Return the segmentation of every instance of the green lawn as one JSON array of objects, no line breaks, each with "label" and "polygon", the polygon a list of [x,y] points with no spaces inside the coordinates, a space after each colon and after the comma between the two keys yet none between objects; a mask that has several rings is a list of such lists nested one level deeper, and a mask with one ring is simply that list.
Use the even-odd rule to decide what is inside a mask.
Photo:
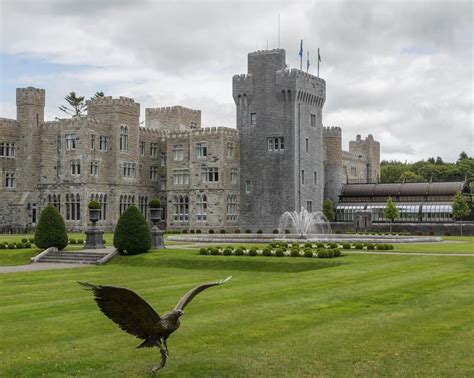
[{"label": "green lawn", "polygon": [[91,298],[91,293],[81,289],[76,281],[126,286],[136,291],[161,313],[172,308],[181,295],[196,284],[233,275],[233,279],[226,285],[209,289],[195,298],[185,311],[181,327],[169,340],[170,358],[162,376],[234,377],[238,376],[291,377],[314,376],[446,376],[457,377],[474,375],[474,300],[474,257],[352,255],[330,260],[294,258],[199,256],[196,251],[169,249],[132,257],[119,257],[106,266],[64,270],[0,274],[0,376],[57,376],[120,377],[149,376],[147,371],[160,357],[157,349],[135,349],[139,341],[121,331],[99,311]]}]

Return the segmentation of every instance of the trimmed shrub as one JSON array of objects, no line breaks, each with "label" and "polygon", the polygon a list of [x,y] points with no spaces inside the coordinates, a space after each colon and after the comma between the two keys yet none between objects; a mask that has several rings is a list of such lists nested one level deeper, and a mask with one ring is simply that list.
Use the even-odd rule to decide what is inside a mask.
[{"label": "trimmed shrub", "polygon": [[221,229],[220,232],[220,234],[224,234],[227,232],[223,229]]},{"label": "trimmed shrub", "polygon": [[70,239],[69,242],[69,244],[77,244],[77,243],[76,239]]},{"label": "trimmed shrub", "polygon": [[341,256],[341,252],[340,249],[336,248],[334,250],[333,248],[334,257],[339,257]]},{"label": "trimmed shrub", "polygon": [[234,247],[230,245],[228,246],[227,246],[224,248],[230,249],[232,252],[234,249]]},{"label": "trimmed shrub", "polygon": [[284,242],[281,242],[280,245],[280,247],[285,249],[288,248],[288,243]]},{"label": "trimmed shrub", "polygon": [[312,249],[305,249],[304,252],[304,257],[311,258],[312,258],[314,253]]},{"label": "trimmed shrub", "polygon": [[17,243],[16,247],[17,249],[21,249],[25,248],[24,245],[24,243],[20,242],[18,243]]},{"label": "trimmed shrub", "polygon": [[312,248],[312,243],[308,243],[308,242],[304,244],[304,248]]},{"label": "trimmed shrub", "polygon": [[199,249],[199,254],[202,255],[207,255],[208,253],[208,249],[203,247]]},{"label": "trimmed shrub", "polygon": [[350,243],[343,243],[342,246],[342,248],[347,250],[351,249],[351,247]]},{"label": "trimmed shrub", "polygon": [[290,253],[290,256],[293,257],[299,257],[300,255],[299,249],[292,249]]},{"label": "trimmed shrub", "polygon": [[375,247],[374,244],[368,243],[367,246],[367,250],[374,250]]},{"label": "trimmed shrub", "polygon": [[196,230],[193,229],[189,230],[190,235],[191,234],[194,234],[196,232],[194,231]]},{"label": "trimmed shrub", "polygon": [[99,202],[94,200],[90,200],[92,201],[89,201],[88,205],[88,209],[93,210],[97,210],[101,209],[101,206]]},{"label": "trimmed shrub", "polygon": [[223,250],[223,254],[226,256],[232,255],[232,249],[226,248]]},{"label": "trimmed shrub", "polygon": [[187,229],[183,229],[182,232],[182,234],[187,234],[188,232],[188,230]]},{"label": "trimmed shrub", "polygon": [[272,254],[272,252],[270,248],[265,248],[264,250],[263,248],[262,255],[265,256],[271,256]]},{"label": "trimmed shrub", "polygon": [[286,229],[285,229],[284,233],[286,234],[290,234],[290,230]]},{"label": "trimmed shrub", "polygon": [[255,248],[251,248],[248,252],[248,255],[251,256],[257,256],[257,250]]},{"label": "trimmed shrub", "polygon": [[354,243],[354,245],[355,249],[359,250],[363,249],[363,244],[361,243]]},{"label": "trimmed shrub", "polygon": [[154,198],[149,201],[149,207],[153,209],[160,208],[161,208],[161,200],[158,198]]},{"label": "trimmed shrub", "polygon": [[335,249],[333,248],[338,248],[338,244],[334,242],[333,242],[329,244],[330,248]]},{"label": "trimmed shrub", "polygon": [[61,250],[67,246],[68,240],[65,225],[63,219],[57,209],[51,205],[47,205],[41,213],[34,237],[36,245],[40,248],[45,249],[51,247],[55,247]]},{"label": "trimmed shrub", "polygon": [[22,239],[21,240],[22,243],[27,243],[28,241],[28,239],[26,238],[24,238]]},{"label": "trimmed shrub", "polygon": [[6,249],[7,246],[2,242],[0,242],[0,249]]},{"label": "trimmed shrub", "polygon": [[326,250],[327,256],[328,258],[332,258],[334,257],[334,253],[333,249],[328,249]]},{"label": "trimmed shrub", "polygon": [[320,242],[316,244],[317,248],[325,248],[325,244]]},{"label": "trimmed shrub", "polygon": [[212,255],[219,255],[219,249],[215,247],[211,247],[213,248],[209,248],[211,256]]},{"label": "trimmed shrub", "polygon": [[200,234],[203,232],[199,229],[197,229],[196,232],[196,234]]},{"label": "trimmed shrub", "polygon": [[278,257],[283,257],[284,255],[284,251],[280,248],[278,248],[275,252],[275,256]]},{"label": "trimmed shrub", "polygon": [[387,250],[393,250],[394,248],[394,246],[390,244],[386,244],[384,246],[386,251]]},{"label": "trimmed shrub", "polygon": [[274,234],[278,234],[280,232],[276,229],[275,229],[271,232]]},{"label": "trimmed shrub", "polygon": [[240,229],[237,229],[233,231],[235,232],[233,233],[240,234]]},{"label": "trimmed shrub", "polygon": [[376,247],[377,250],[385,250],[385,245],[383,244],[377,244]]},{"label": "trimmed shrub", "polygon": [[212,229],[211,229],[207,232],[210,234],[214,234],[214,230]]},{"label": "trimmed shrub", "polygon": [[10,249],[15,249],[16,248],[16,244],[14,243],[9,243],[7,248]]},{"label": "trimmed shrub", "polygon": [[133,255],[146,252],[151,248],[151,234],[150,229],[145,219],[138,209],[134,205],[130,205],[120,217],[114,231],[113,244],[116,249],[122,254]]},{"label": "trimmed shrub", "polygon": [[246,228],[245,233],[250,234],[251,232],[251,230],[249,229],[247,229]]},{"label": "trimmed shrub", "polygon": [[80,244],[84,244],[84,240],[82,239],[77,239],[77,243]]},{"label": "trimmed shrub", "polygon": [[263,234],[263,231],[260,229],[258,229],[257,232],[257,234]]},{"label": "trimmed shrub", "polygon": [[277,248],[278,247],[278,243],[276,242],[273,242],[269,243],[269,246],[273,248]]},{"label": "trimmed shrub", "polygon": [[32,237],[31,236],[28,240],[28,242],[33,243],[34,243],[34,238]]},{"label": "trimmed shrub", "polygon": [[323,249],[318,249],[317,252],[317,257],[320,258],[328,258],[328,253],[327,251],[329,250]]},{"label": "trimmed shrub", "polygon": [[245,253],[244,252],[243,248],[240,247],[238,248],[234,251],[234,254],[237,256],[241,256]]}]

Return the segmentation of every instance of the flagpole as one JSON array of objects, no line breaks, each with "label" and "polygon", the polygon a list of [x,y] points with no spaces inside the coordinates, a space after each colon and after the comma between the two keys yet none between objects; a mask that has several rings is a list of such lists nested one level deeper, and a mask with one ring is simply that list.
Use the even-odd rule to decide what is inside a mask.
[{"label": "flagpole", "polygon": [[317,58],[318,62],[317,72],[317,76],[319,79],[319,74],[320,60],[320,56],[319,47],[318,50],[318,60]]},{"label": "flagpole", "polygon": [[307,53],[307,74],[309,71],[309,50]]},{"label": "flagpole", "polygon": [[301,40],[300,49],[299,56],[300,54],[300,71],[302,71],[302,63],[303,53],[304,55],[303,50],[303,40]]}]

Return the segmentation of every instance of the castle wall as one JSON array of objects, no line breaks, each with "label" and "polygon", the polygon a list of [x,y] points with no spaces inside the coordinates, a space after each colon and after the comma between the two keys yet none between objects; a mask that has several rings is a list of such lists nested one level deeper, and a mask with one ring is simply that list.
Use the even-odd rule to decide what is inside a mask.
[{"label": "castle wall", "polygon": [[329,199],[335,204],[338,202],[338,197],[345,182],[345,178],[343,173],[342,140],[342,131],[340,127],[324,127],[323,134],[325,154],[324,163],[325,175],[324,198]]},{"label": "castle wall", "polygon": [[146,127],[151,128],[168,131],[173,131],[175,132],[201,128],[201,111],[187,108],[180,106],[173,106],[171,107],[149,108],[145,109],[145,123]]}]

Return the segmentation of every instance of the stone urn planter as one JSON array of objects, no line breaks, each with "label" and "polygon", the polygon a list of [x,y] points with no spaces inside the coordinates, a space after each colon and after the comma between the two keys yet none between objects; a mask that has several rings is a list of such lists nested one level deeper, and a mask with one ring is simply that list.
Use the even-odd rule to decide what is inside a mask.
[{"label": "stone urn planter", "polygon": [[152,242],[152,249],[160,249],[165,248],[164,243],[164,232],[158,228],[157,223],[162,220],[163,210],[161,207],[161,201],[158,199],[152,199],[149,203],[149,218],[153,225],[151,230]]},{"label": "stone urn planter", "polygon": [[99,209],[89,209],[89,219],[92,223],[94,225],[100,218],[100,214],[101,210]]},{"label": "stone urn planter", "polygon": [[103,241],[103,231],[98,229],[96,226],[96,222],[100,219],[101,205],[96,201],[90,201],[88,205],[89,213],[89,219],[92,224],[93,225],[86,230],[86,242],[85,249],[98,249],[105,248]]}]

